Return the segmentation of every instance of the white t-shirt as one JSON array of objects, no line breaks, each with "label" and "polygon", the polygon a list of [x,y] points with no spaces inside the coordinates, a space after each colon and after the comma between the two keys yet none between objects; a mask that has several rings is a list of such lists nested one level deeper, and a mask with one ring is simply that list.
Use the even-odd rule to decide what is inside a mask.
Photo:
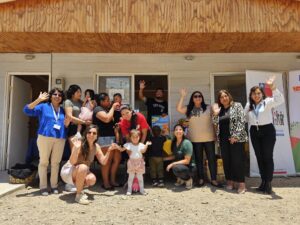
[{"label": "white t-shirt", "polygon": [[130,158],[132,159],[136,159],[143,158],[143,156],[141,152],[145,147],[145,145],[141,143],[140,143],[137,145],[135,145],[131,143],[126,143],[125,145],[124,143],[124,148],[126,148],[126,149],[131,151],[132,153],[130,154]]}]

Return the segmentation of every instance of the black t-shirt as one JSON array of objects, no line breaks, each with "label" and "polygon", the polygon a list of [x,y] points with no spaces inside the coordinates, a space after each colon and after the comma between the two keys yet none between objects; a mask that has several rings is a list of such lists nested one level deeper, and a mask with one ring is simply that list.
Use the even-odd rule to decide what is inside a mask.
[{"label": "black t-shirt", "polygon": [[163,155],[163,145],[166,140],[166,137],[162,136],[157,136],[159,137],[151,137],[150,140],[152,143],[153,144],[149,146],[149,156],[152,157],[162,157]]},{"label": "black t-shirt", "polygon": [[168,114],[168,103],[165,101],[159,102],[157,101],[153,98],[146,98],[146,102],[145,103],[147,107],[147,121],[152,127],[152,116],[159,115],[159,116],[163,114]]},{"label": "black t-shirt", "polygon": [[100,136],[104,137],[111,136],[115,136],[114,131],[114,122],[113,120],[108,123],[106,123],[98,119],[96,116],[97,113],[102,111],[106,112],[108,111],[103,108],[104,107],[98,106],[93,110],[93,124],[97,125],[99,129],[100,135]]},{"label": "black t-shirt", "polygon": [[230,127],[229,129],[230,123],[230,107],[226,109],[222,108],[219,115],[219,120],[220,138],[222,140],[228,140],[228,139],[230,136]]},{"label": "black t-shirt", "polygon": [[119,123],[121,116],[121,112],[119,110],[115,110],[114,113],[113,118],[114,116],[114,124]]}]

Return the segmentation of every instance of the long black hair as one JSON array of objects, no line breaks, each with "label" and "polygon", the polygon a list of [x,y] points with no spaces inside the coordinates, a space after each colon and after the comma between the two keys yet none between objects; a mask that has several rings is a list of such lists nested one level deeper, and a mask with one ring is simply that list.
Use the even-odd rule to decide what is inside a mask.
[{"label": "long black hair", "polygon": [[63,100],[64,102],[65,97],[64,93],[62,89],[56,87],[56,88],[51,89],[49,93],[49,97],[48,102],[51,103],[52,97],[52,96],[56,91],[60,93],[58,94],[61,94],[61,100],[60,104],[62,104]]},{"label": "long black hair", "polygon": [[122,112],[122,111],[126,109],[132,112],[132,115],[130,121],[130,130],[135,129],[136,129],[137,125],[137,115],[134,110],[132,110],[129,106],[125,105],[122,105],[120,109],[121,114]]},{"label": "long black hair", "polygon": [[260,86],[254,86],[250,89],[249,98],[249,102],[250,104],[249,111],[252,111],[254,108],[255,103],[254,101],[251,97],[252,94],[258,89],[261,91],[262,95],[262,97],[263,101],[266,97],[266,95],[263,88]]},{"label": "long black hair", "polygon": [[95,145],[95,143],[96,143],[99,136],[99,131],[98,126],[92,124],[87,127],[86,128],[83,135],[82,142],[82,154],[84,158],[84,160],[87,160],[89,151],[89,147],[88,142],[86,137],[88,133],[91,129],[95,128],[97,132],[97,136],[93,144]]},{"label": "long black hair", "polygon": [[[174,136],[171,143],[171,148],[172,152],[174,152],[176,148],[176,145],[177,139],[175,135]],[[177,126],[178,128],[178,126],[182,128],[183,132],[184,131],[184,127],[180,124],[176,124],[173,129],[174,132]],[[186,137],[183,133],[182,142],[180,143],[180,147],[181,145],[186,138]]]},{"label": "long black hair", "polygon": [[203,112],[205,112],[207,108],[207,106],[204,99],[203,94],[199,91],[194,91],[191,96],[189,102],[189,104],[187,106],[186,116],[189,117],[190,117],[191,111],[192,111],[194,107],[194,103],[193,98],[195,94],[200,94],[202,98],[201,107],[203,110]]},{"label": "long black hair", "polygon": [[71,99],[72,97],[75,93],[76,92],[79,90],[81,91],[81,90],[80,86],[79,86],[75,84],[71,85],[70,85],[66,93],[67,99]]}]

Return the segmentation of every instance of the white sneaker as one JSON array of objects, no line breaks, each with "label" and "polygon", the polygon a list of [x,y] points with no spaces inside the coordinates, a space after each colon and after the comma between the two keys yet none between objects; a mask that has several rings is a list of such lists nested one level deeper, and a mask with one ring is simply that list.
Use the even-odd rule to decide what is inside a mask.
[{"label": "white sneaker", "polygon": [[180,178],[177,178],[177,180],[175,184],[176,187],[177,185],[177,187],[182,185],[186,182]]},{"label": "white sneaker", "polygon": [[132,195],[132,193],[128,191],[126,194],[128,196]]},{"label": "white sneaker", "polygon": [[75,200],[76,202],[83,205],[87,205],[90,204],[90,201],[86,199],[85,198],[83,194],[78,194],[80,195],[76,195]]},{"label": "white sneaker", "polygon": [[81,191],[82,197],[82,198],[87,199],[88,199],[88,195],[86,195],[84,191]]},{"label": "white sneaker", "polygon": [[65,191],[70,192],[76,192],[77,190],[76,186],[71,184],[66,184],[65,187]]},{"label": "white sneaker", "polygon": [[47,189],[41,189],[40,191],[42,196],[48,196],[49,194]]},{"label": "white sneaker", "polygon": [[193,185],[193,181],[191,177],[189,180],[185,181],[186,187],[186,189],[192,189]]}]

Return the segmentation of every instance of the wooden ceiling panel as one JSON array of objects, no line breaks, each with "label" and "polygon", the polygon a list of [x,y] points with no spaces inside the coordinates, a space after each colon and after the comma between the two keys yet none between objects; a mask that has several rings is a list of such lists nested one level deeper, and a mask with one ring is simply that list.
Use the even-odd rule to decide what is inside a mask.
[{"label": "wooden ceiling panel", "polygon": [[221,52],[225,53],[276,52],[300,52],[300,32],[290,33],[220,33],[190,33],[184,34],[180,33],[166,34],[125,34],[113,33],[109,34],[105,33],[100,34],[88,33],[44,33],[2,32],[0,35],[0,52],[4,53],[13,52],[20,53],[29,52],[42,53],[46,52],[61,53],[212,53]]}]

